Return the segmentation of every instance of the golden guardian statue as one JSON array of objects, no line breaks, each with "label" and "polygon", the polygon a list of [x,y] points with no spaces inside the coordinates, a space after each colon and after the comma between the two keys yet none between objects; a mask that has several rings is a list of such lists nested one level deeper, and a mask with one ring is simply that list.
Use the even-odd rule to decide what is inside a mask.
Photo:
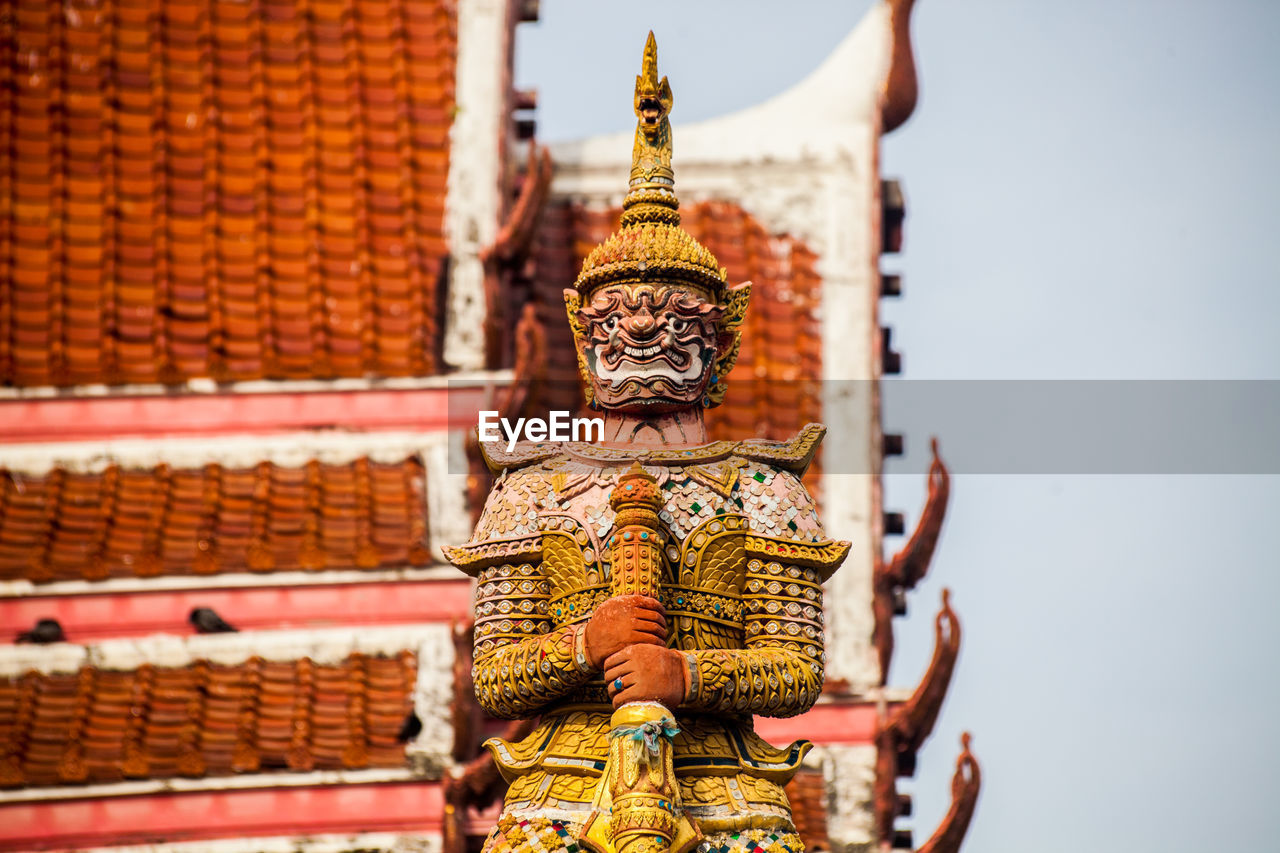
[{"label": "golden guardian statue", "polygon": [[481,705],[497,718],[541,718],[532,733],[521,742],[486,742],[509,786],[500,820],[485,843],[485,853],[688,853],[801,853],[784,789],[811,745],[802,741],[777,749],[754,733],[752,715],[789,716],[807,711],[821,692],[824,665],[822,584],[842,562],[850,545],[826,538],[811,497],[801,482],[825,429],[811,424],[790,441],[708,441],[702,412],[724,398],[751,286],[729,287],[715,257],[682,229],[671,163],[671,86],[657,75],[656,45],[650,32],[635,90],[636,137],[620,229],[592,251],[565,299],[587,397],[604,416],[603,442],[548,442],[481,446],[497,477],[471,541],[447,552],[452,563],[476,578],[474,683]]}]

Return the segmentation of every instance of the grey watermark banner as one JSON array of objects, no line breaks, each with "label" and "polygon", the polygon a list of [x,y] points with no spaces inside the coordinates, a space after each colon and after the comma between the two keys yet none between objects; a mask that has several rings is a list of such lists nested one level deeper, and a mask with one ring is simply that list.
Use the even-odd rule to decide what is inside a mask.
[{"label": "grey watermark banner", "polygon": [[929,460],[927,436],[938,435],[948,466],[957,473],[1032,474],[1280,474],[1280,381],[1163,380],[959,381],[895,380],[880,383],[885,432],[904,433],[908,454],[889,468],[894,472],[926,471]]},{"label": "grey watermark banner", "polygon": [[[1280,380],[887,380],[879,381],[731,381],[727,402],[733,411],[709,413],[713,438],[782,438],[798,420],[817,419],[829,426],[820,456],[824,473],[864,475],[875,471],[879,449],[871,425],[878,407],[883,433],[903,436],[904,456],[884,460],[885,473],[926,473],[930,461],[929,438],[937,435],[947,467],[957,474],[1280,474]],[[476,390],[451,392],[451,417],[475,425]],[[537,394],[545,399],[574,399],[577,385],[542,385]],[[507,389],[495,389],[481,409],[500,409]],[[549,420],[553,413],[526,406],[522,413]],[[582,409],[573,416],[599,417],[602,413]]]}]

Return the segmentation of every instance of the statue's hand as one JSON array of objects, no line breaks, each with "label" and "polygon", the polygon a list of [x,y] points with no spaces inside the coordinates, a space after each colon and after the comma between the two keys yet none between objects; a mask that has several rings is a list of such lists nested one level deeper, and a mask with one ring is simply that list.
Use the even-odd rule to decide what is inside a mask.
[{"label": "statue's hand", "polygon": [[658,701],[671,710],[684,701],[687,691],[687,669],[685,656],[678,651],[655,645],[633,645],[619,651],[605,661],[604,672],[607,688],[611,692],[614,709],[631,701]]},{"label": "statue's hand", "polygon": [[589,661],[597,669],[603,668],[605,660],[626,647],[641,644],[665,645],[667,633],[664,608],[658,601],[647,596],[635,595],[608,597],[596,610],[587,623],[586,632],[586,649]]}]

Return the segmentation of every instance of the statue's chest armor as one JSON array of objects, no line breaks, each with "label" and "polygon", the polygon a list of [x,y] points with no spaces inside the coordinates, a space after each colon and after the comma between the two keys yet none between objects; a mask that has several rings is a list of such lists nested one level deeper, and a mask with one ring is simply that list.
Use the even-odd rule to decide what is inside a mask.
[{"label": "statue's chest armor", "polygon": [[[742,592],[746,574],[745,543],[746,520],[729,487],[725,495],[715,488],[682,475],[675,468],[660,486],[666,500],[660,516],[662,545],[657,546],[662,567],[661,600],[667,612],[670,633],[669,644],[681,649],[738,648],[742,643]],[[600,475],[595,482],[581,484],[569,494],[558,496],[553,489],[538,511],[538,524],[542,533],[543,571],[549,581],[548,613],[556,627],[586,619],[604,599],[611,595],[612,555],[609,542],[614,530],[614,512],[609,503],[613,478]]]}]

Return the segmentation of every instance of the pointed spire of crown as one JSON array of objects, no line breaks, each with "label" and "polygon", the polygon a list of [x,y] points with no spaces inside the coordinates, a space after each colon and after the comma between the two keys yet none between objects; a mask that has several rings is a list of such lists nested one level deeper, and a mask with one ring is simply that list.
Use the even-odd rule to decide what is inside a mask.
[{"label": "pointed spire of crown", "polygon": [[588,253],[574,287],[580,295],[609,284],[631,281],[679,282],[702,289],[710,299],[719,300],[725,289],[726,273],[712,253],[680,227],[679,202],[674,189],[674,174],[671,166],[672,136],[669,114],[674,99],[667,79],[658,77],[656,39],[651,31],[645,45],[641,72],[636,78],[633,107],[638,118],[628,190],[624,200],[619,230]]},{"label": "pointed spire of crown", "polygon": [[666,77],[658,78],[656,38],[650,30],[644,50],[641,73],[637,75],[634,94],[634,111],[638,119],[629,182],[629,190],[623,204],[622,225],[651,222],[675,225],[680,221],[678,210],[679,202],[674,189],[674,173],[671,166],[672,142],[669,114],[673,104],[673,93]]}]

